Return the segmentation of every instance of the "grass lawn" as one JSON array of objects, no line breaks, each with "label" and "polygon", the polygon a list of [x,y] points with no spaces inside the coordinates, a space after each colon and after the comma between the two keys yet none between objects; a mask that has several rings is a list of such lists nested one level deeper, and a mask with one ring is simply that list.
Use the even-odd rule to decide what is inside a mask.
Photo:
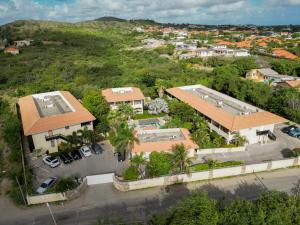
[{"label": "grass lawn", "polygon": [[[210,168],[213,169],[227,167],[234,166],[238,166],[243,165],[243,162],[239,161],[228,161],[226,162],[218,163],[214,168]],[[202,164],[198,164],[191,166],[191,171],[194,172],[198,171],[202,171],[210,169],[208,163],[200,163]]]},{"label": "grass lawn", "polygon": [[156,115],[152,114],[149,114],[147,110],[145,110],[143,114],[138,114],[134,115],[133,119],[138,120],[143,119],[154,118],[163,117],[167,115],[165,113],[161,113]]}]

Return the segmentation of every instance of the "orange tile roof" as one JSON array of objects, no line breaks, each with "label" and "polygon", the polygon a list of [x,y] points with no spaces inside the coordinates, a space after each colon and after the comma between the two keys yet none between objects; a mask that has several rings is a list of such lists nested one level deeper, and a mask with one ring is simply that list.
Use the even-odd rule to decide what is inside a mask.
[{"label": "orange tile roof", "polygon": [[188,130],[184,128],[180,128],[180,130],[185,138],[185,140],[169,141],[148,142],[140,142],[139,144],[135,143],[133,148],[132,151],[133,153],[148,152],[159,151],[157,152],[165,151],[169,151],[173,148],[172,147],[178,144],[183,144],[185,145],[187,149],[199,149],[199,146],[192,141],[190,137],[190,134]]},{"label": "orange tile roof", "polygon": [[66,91],[59,91],[63,96],[76,111],[72,112],[50,116],[44,117],[40,117],[39,113],[37,109],[32,95],[27,96],[19,99],[18,103],[20,107],[20,112],[22,121],[23,131],[26,136],[43,132],[48,132],[46,131],[62,128],[69,126],[91,121],[95,121],[95,117],[87,110],[81,104],[70,92]]},{"label": "orange tile roof", "polygon": [[234,45],[236,44],[231,42],[220,40],[221,39],[217,39],[216,41],[215,39],[216,44],[221,45],[226,45],[226,46],[230,45]]},{"label": "orange tile roof", "polygon": [[298,58],[297,56],[291,53],[286,50],[279,48],[274,48],[273,50],[273,54],[278,57],[281,57],[289,59],[294,59]]},{"label": "orange tile roof", "polygon": [[258,46],[263,47],[267,47],[269,45],[265,42],[260,42],[259,41]]},{"label": "orange tile roof", "polygon": [[102,90],[102,94],[106,100],[106,101],[110,103],[115,102],[120,102],[138,100],[144,100],[145,98],[143,94],[139,88],[133,87],[132,88],[132,92],[118,93],[113,93],[112,89],[106,89]]},{"label": "orange tile roof", "polygon": [[12,47],[8,47],[3,50],[6,52],[18,52],[19,50],[19,49]]},{"label": "orange tile roof", "polygon": [[287,84],[291,87],[295,87],[300,88],[300,80],[292,80],[290,81],[286,81]]},{"label": "orange tile roof", "polygon": [[238,131],[242,129],[246,129],[265,125],[272,124],[276,124],[281,123],[286,121],[285,119],[269,112],[264,111],[253,113],[249,115],[233,115],[225,111],[221,108],[219,108],[192,94],[179,88],[173,88],[165,90],[170,94],[180,100],[188,104],[202,114],[211,119],[231,131]]},{"label": "orange tile roof", "polygon": [[251,45],[251,41],[241,41],[236,43],[236,47],[241,48],[251,48],[252,44]]}]

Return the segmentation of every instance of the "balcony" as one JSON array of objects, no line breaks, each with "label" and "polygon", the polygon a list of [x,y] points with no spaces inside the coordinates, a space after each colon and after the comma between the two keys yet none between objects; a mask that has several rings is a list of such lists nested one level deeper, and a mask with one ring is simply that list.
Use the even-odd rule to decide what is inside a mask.
[{"label": "balcony", "polygon": [[46,141],[56,140],[57,139],[61,139],[66,141],[66,136],[62,134],[55,134],[53,135],[45,136]]}]

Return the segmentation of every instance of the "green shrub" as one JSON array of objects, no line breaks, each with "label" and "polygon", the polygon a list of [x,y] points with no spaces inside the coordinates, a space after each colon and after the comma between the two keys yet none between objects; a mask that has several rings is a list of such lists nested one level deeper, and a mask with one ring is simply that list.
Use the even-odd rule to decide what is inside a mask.
[{"label": "green shrub", "polygon": [[292,155],[293,157],[297,157],[300,156],[300,148],[295,148],[294,150],[293,148]]},{"label": "green shrub", "polygon": [[171,163],[170,154],[162,152],[152,152],[150,155],[149,159],[149,163],[148,163],[146,168],[147,174],[151,177],[155,177],[165,175],[167,175],[171,169]]},{"label": "green shrub", "polygon": [[74,189],[75,188],[79,185],[78,184],[73,177],[68,177],[66,178],[60,178],[53,188],[52,189],[53,192],[63,192]]},{"label": "green shrub", "polygon": [[137,168],[130,166],[132,167],[127,168],[123,173],[122,175],[123,175],[124,180],[130,181],[135,180],[137,180],[139,177],[139,173]]}]

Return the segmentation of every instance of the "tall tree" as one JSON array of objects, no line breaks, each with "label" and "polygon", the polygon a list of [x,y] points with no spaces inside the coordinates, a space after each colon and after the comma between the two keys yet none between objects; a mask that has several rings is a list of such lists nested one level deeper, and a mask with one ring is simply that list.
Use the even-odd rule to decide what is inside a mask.
[{"label": "tall tree", "polygon": [[190,171],[190,166],[192,163],[191,159],[188,155],[188,152],[184,144],[176,144],[172,149],[172,160],[174,164],[175,170],[177,170],[178,169],[180,173],[189,173]]}]

